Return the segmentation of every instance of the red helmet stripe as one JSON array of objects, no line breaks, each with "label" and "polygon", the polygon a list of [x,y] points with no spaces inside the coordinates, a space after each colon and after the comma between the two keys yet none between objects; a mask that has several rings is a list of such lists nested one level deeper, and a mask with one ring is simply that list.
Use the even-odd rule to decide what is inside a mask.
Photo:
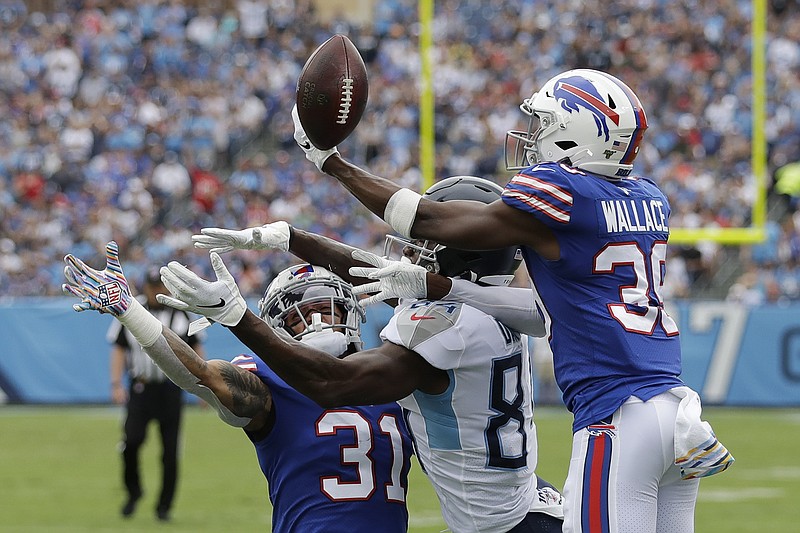
[{"label": "red helmet stripe", "polygon": [[569,92],[582,99],[602,113],[614,122],[615,125],[619,125],[619,114],[607,105],[605,102],[591,94],[573,85],[567,83],[561,82],[560,87]]},{"label": "red helmet stripe", "polygon": [[613,76],[603,72],[598,71],[599,74],[614,82],[627,96],[633,110],[636,122],[636,127],[633,131],[631,141],[626,152],[619,163],[623,164],[631,164],[636,156],[645,131],[648,127],[647,118],[643,107],[639,99],[633,91],[625,84]]}]

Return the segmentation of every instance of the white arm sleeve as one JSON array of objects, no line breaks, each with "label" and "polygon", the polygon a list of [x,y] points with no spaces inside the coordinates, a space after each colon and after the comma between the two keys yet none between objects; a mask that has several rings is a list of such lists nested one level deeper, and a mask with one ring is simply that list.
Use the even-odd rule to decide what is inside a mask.
[{"label": "white arm sleeve", "polygon": [[187,369],[169,345],[162,333],[151,346],[143,348],[148,355],[174,383],[184,390],[199,397],[215,408],[220,419],[233,427],[245,427],[252,419],[237,416],[224,406],[211,389],[199,383],[199,379]]},{"label": "white arm sleeve", "polygon": [[543,317],[534,304],[534,298],[532,289],[494,286],[480,286],[466,280],[451,278],[452,284],[451,290],[446,299],[468,304],[492,316],[508,327],[521,333],[536,337],[543,337],[546,333]]}]

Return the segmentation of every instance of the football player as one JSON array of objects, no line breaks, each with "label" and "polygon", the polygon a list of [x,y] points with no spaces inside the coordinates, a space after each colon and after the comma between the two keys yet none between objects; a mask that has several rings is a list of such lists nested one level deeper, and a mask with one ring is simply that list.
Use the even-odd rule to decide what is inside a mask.
[{"label": "football player", "polygon": [[[246,311],[236,323],[226,321],[232,332],[289,384],[327,408],[345,404],[397,401],[404,409],[420,463],[438,495],[445,521],[452,532],[560,532],[562,524],[561,495],[549,484],[536,476],[537,440],[533,415],[532,380],[527,338],[474,306],[452,300],[415,299],[426,292],[424,279],[432,272],[451,277],[464,277],[478,284],[496,284],[503,294],[521,260],[516,246],[476,253],[424,243],[400,242],[417,263],[393,263],[327,239],[276,224],[239,231],[214,229],[195,237],[195,243],[211,250],[212,261],[219,262],[218,253],[236,247],[268,247],[285,249],[309,259],[308,253],[337,272],[354,263],[351,256],[375,264],[381,268],[352,267],[347,274],[361,278],[383,269],[385,279],[405,278],[409,283],[383,283],[384,296],[402,296],[388,325],[381,332],[382,345],[336,361],[305,345],[287,342],[253,314]],[[217,269],[218,281],[205,281],[174,262],[162,269],[162,276],[173,297],[162,298],[165,304],[202,314],[218,322],[212,302],[241,299],[229,274]],[[488,181],[469,176],[446,179],[425,194],[434,201],[458,198],[484,202],[498,198],[502,188]],[[284,309],[277,313],[262,305],[264,319],[276,329],[285,324]]]},{"label": "football player", "polygon": [[659,533],[692,531],[699,477],[724,471],[734,460],[702,419],[698,395],[682,383],[679,330],[665,308],[659,291],[664,281],[670,209],[667,198],[651,180],[631,174],[648,121],[640,100],[624,82],[602,71],[580,69],[557,74],[519,106],[529,120],[527,131],[508,131],[506,146],[506,167],[517,172],[506,186],[501,199],[488,205],[472,202],[433,202],[346,162],[335,148],[323,151],[305,142],[303,127],[294,111],[295,138],[309,160],[324,172],[335,177],[367,207],[407,238],[434,240],[448,246],[478,250],[521,244],[538,303],[544,312],[557,380],[567,407],[574,414],[572,459],[565,489],[565,532],[612,532]]},{"label": "football player", "polygon": [[[257,357],[241,354],[231,361],[203,359],[132,297],[118,259],[118,246],[113,242],[106,247],[107,267],[99,272],[71,255],[66,256],[64,291],[82,300],[73,306],[77,312],[92,309],[111,314],[124,325],[171,380],[215,407],[222,421],[243,429],[255,448],[260,467],[267,480],[272,509],[272,532],[373,532],[377,523],[382,531],[405,532],[407,528],[406,487],[412,447],[400,408],[394,402],[324,409],[298,392],[277,376]],[[348,283],[323,268],[307,265],[280,273],[268,287],[262,305],[264,318],[280,317],[285,335],[334,357],[346,357],[360,348],[360,325],[365,316]],[[224,312],[215,318],[225,324],[244,313],[245,302],[226,302]],[[215,268],[226,268],[217,260]]]}]

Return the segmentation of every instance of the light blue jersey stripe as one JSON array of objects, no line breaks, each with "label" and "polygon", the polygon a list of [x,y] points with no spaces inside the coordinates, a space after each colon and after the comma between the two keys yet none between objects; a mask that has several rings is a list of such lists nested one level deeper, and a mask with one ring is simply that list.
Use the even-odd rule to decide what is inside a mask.
[{"label": "light blue jersey stripe", "polygon": [[456,415],[452,406],[452,399],[455,388],[455,376],[453,370],[447,370],[450,382],[447,390],[437,395],[429,395],[417,390],[413,394],[425,422],[426,432],[430,448],[438,450],[460,450],[462,447]]}]

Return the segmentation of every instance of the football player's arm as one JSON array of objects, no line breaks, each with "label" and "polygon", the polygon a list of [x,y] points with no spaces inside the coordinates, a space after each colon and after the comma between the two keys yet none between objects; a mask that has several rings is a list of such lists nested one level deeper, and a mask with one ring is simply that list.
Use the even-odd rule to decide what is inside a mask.
[{"label": "football player's arm", "polygon": [[352,252],[357,249],[324,236],[290,226],[289,251],[297,257],[311,264],[322,266],[354,285],[361,284],[369,280],[351,275],[349,271],[350,267],[367,264],[353,259]]},{"label": "football player's arm", "polygon": [[480,286],[467,280],[453,279],[450,291],[443,299],[466,303],[493,317],[508,327],[524,334],[536,337],[543,337],[546,333],[543,316],[535,305],[532,289],[514,287]]},{"label": "football player's arm", "polygon": [[365,264],[354,260],[351,254],[356,249],[321,235],[298,229],[283,221],[277,221],[260,226],[238,230],[219,228],[202,228],[201,233],[191,236],[195,247],[209,250],[218,254],[225,253],[236,249],[271,250],[288,251],[300,259],[311,264],[323,266],[352,284],[364,283],[365,279],[353,276],[347,271],[350,267]]},{"label": "football player's arm", "polygon": [[169,328],[163,327],[162,337],[166,342],[158,341],[144,350],[172,380],[183,389],[198,396],[216,409],[221,419],[230,425],[243,428],[249,431],[259,431],[267,424],[269,412],[272,408],[271,390],[256,375],[229,362],[215,359],[207,361]]},{"label": "football player's arm", "polygon": [[443,202],[435,202],[424,199],[409,189],[403,189],[390,180],[374,175],[342,159],[340,155],[334,153],[322,166],[323,171],[336,178],[368,209],[383,219],[404,236],[432,240],[445,245],[474,250],[490,250],[518,244],[530,246],[546,259],[559,259],[558,244],[551,230],[529,214],[507,205],[501,199],[489,204],[477,202],[454,200]]},{"label": "football player's arm", "polygon": [[[67,283],[62,285],[63,291],[79,298],[80,302],[72,305],[76,312],[91,310],[112,314],[132,335],[148,355],[176,385],[189,392],[198,396],[216,408],[221,419],[230,425],[248,428],[260,418],[252,419],[253,410],[245,409],[234,401],[230,386],[226,387],[220,372],[214,372],[215,365],[211,366],[174,332],[165,326],[133,297],[119,260],[119,249],[116,242],[112,241],[106,245],[106,266],[104,270],[96,270],[69,253],[65,258],[66,266],[64,272]],[[238,310],[228,306],[223,310],[217,310],[215,317],[227,322],[230,314]],[[264,387],[258,392],[270,398],[268,390]],[[266,420],[267,411],[261,415]],[[218,261],[220,256],[212,254]]]},{"label": "football player's arm", "polygon": [[366,405],[384,403],[401,399],[418,389],[431,394],[442,393],[450,382],[446,372],[434,368],[415,352],[391,343],[385,343],[377,348],[356,353],[342,359],[338,359],[300,342],[285,339],[249,310],[240,322],[230,328],[233,333],[284,380],[291,386],[323,407],[336,407],[346,405]]}]

